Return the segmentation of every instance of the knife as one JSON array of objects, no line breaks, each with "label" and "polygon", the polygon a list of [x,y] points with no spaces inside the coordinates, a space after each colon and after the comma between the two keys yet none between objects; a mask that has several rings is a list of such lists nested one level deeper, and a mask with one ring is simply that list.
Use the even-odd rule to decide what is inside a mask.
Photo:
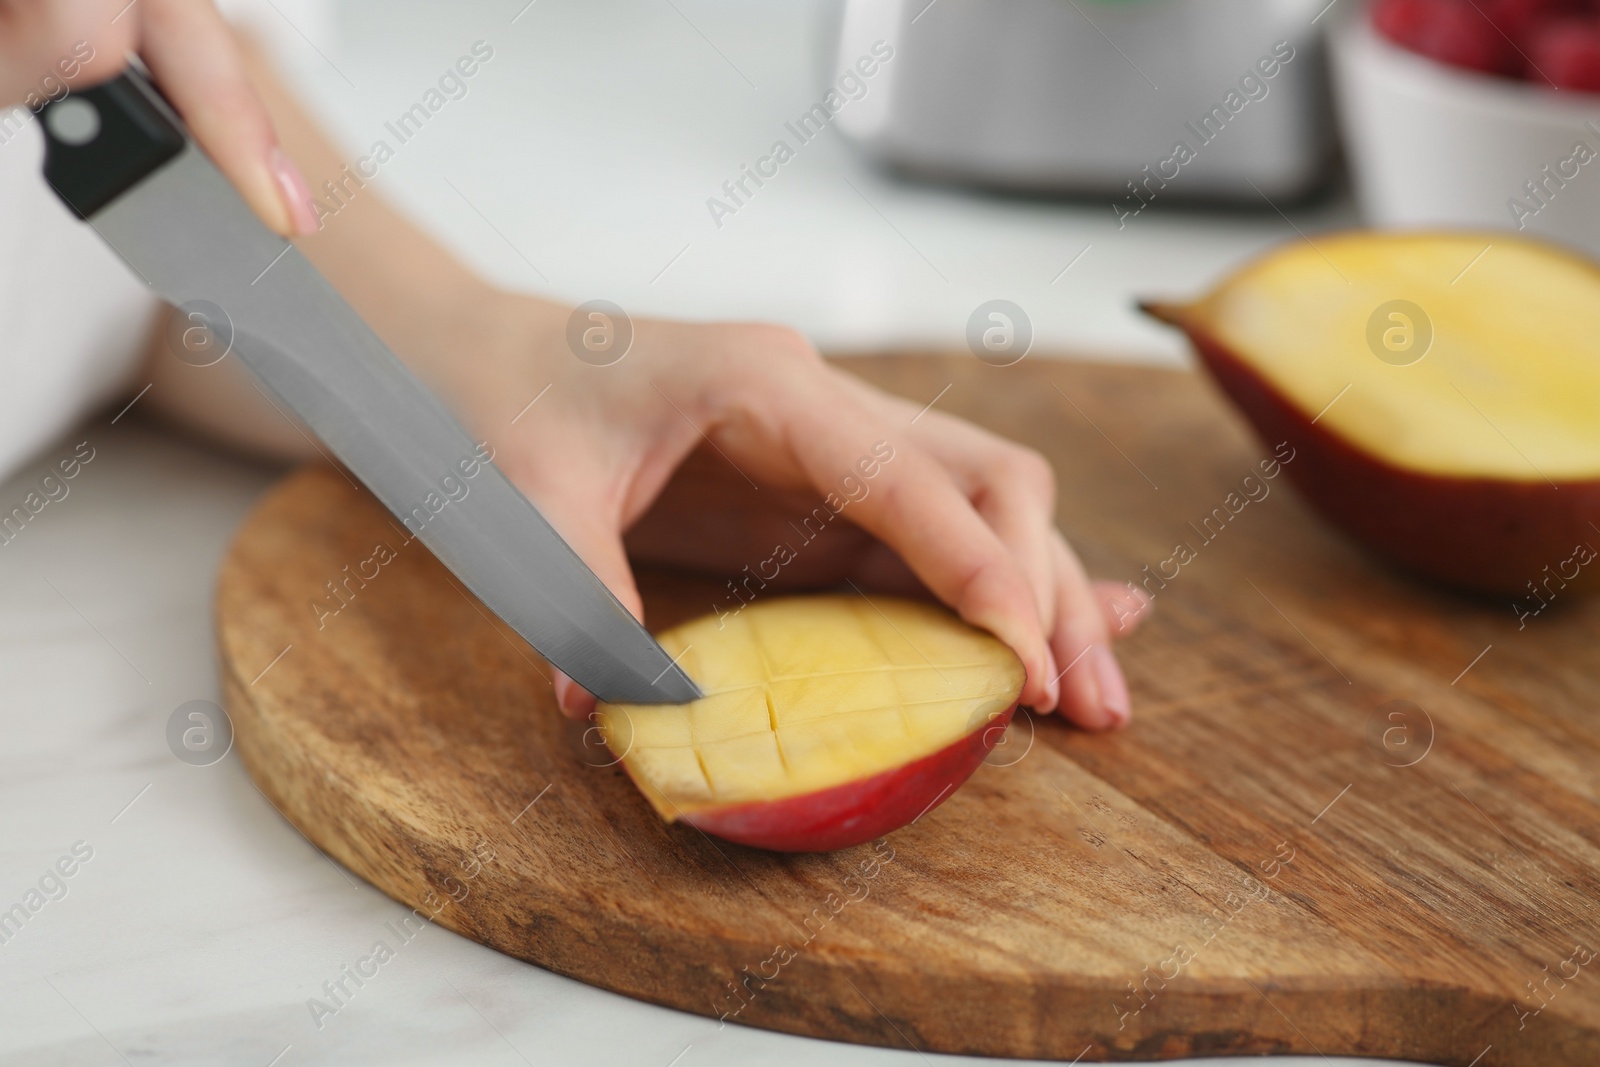
[{"label": "knife", "polygon": [[269,231],[188,135],[182,121],[135,64],[116,79],[45,104],[40,116],[46,139],[45,177],[59,197],[171,305],[204,309],[199,320],[292,413],[474,594],[554,665],[604,702],[683,703],[700,697],[699,689],[500,470],[480,454],[476,443],[291,243]]}]

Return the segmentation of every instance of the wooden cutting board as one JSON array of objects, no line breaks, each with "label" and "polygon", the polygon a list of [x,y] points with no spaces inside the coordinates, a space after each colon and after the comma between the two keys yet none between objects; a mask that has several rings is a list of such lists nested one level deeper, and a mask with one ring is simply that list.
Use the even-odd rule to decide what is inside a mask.
[{"label": "wooden cutting board", "polygon": [[[1269,450],[1250,438],[1206,383],[1187,373],[1034,360],[1000,370],[964,356],[854,360],[852,369],[915,400],[963,414],[1045,451],[1061,474],[1060,522],[1095,574],[1139,579],[1187,542],[1197,556],[1157,593],[1149,625],[1121,650],[1136,708],[1130,730],[1089,737],[1052,718],[1019,718],[1004,744],[952,800],[885,841],[832,855],[786,857],[747,850],[661,823],[586,730],[556,713],[545,663],[492,618],[340,472],[317,466],[292,476],[266,498],[233,545],[218,588],[221,657],[239,751],[263,791],[320,848],[420,915],[516,957],[630,996],[759,1027],[915,1050],[1088,1060],[1238,1053],[1364,1054],[1487,1067],[1600,1063],[1600,721],[1600,606],[1559,600],[1521,629],[1509,604],[1473,602],[1414,584],[1364,556],[1310,515],[1281,476],[1222,524],[1213,516]],[[650,623],[660,626],[708,609],[719,583],[655,574],[646,578]],[[372,576],[334,616],[315,610],[347,568]]]}]

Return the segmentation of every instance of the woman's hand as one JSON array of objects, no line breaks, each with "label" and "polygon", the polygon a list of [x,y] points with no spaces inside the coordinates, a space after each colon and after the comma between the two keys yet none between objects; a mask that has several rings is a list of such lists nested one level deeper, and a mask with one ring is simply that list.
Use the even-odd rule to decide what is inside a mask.
[{"label": "woman's hand", "polygon": [[0,106],[25,105],[36,111],[46,101],[112,78],[125,68],[128,54],[137,50],[198,141],[266,225],[282,235],[314,233],[317,220],[306,181],[279,147],[268,114],[247,78],[238,43],[209,0],[0,0]]},{"label": "woman's hand", "polygon": [[[501,297],[497,306],[473,312],[478,357],[435,382],[496,451],[496,460],[631,611],[643,615],[628,557],[741,578],[721,610],[736,611],[742,600],[787,589],[852,582],[864,592],[929,592],[1018,651],[1028,672],[1023,702],[1042,712],[1057,709],[1086,729],[1112,729],[1129,719],[1129,692],[1108,645],[1112,630],[1129,631],[1146,604],[1110,584],[1092,584],[1054,524],[1055,476],[1042,456],[961,420],[885,394],[820,359],[799,335],[780,327],[636,321],[632,344],[620,361],[602,366],[615,352],[579,359],[568,346],[568,309],[524,298]],[[557,692],[568,713],[585,714],[593,699],[562,677]]]}]

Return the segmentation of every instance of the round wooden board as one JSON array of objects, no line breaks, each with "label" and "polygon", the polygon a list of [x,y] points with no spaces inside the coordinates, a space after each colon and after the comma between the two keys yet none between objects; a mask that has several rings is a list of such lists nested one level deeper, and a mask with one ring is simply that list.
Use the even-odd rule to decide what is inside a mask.
[{"label": "round wooden board", "polygon": [[[1187,540],[1199,555],[1158,592],[1150,625],[1121,651],[1135,697],[1136,723],[1120,735],[1086,736],[1053,719],[1018,718],[1006,743],[949,802],[885,841],[830,855],[787,857],[746,850],[662,823],[582,728],[557,714],[545,665],[339,471],[315,466],[292,476],[266,498],[234,543],[219,584],[218,617],[226,693],[241,756],[263,790],[313,842],[391,896],[463,935],[569,976],[652,1002],[793,1033],[930,1051],[1091,1060],[1271,1052],[1368,1054],[1483,1067],[1600,1063],[1600,978],[1584,956],[1600,949],[1593,907],[1600,884],[1596,607],[1559,601],[1520,630],[1509,605],[1466,602],[1387,573],[1311,518],[1281,476],[1206,541],[1201,526],[1269,451],[1247,437],[1203,383],[1184,373],[1034,361],[999,370],[962,356],[853,361],[852,368],[915,399],[965,414],[1046,451],[1063,477],[1061,521],[1093,572],[1137,578]],[[658,627],[710,609],[720,583],[645,575],[649,620]],[[336,615],[328,586],[359,572]]]}]

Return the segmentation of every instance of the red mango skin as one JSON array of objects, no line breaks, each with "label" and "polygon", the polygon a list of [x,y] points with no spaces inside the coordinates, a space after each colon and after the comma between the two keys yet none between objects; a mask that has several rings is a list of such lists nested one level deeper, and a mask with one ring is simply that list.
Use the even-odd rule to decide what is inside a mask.
[{"label": "red mango skin", "polygon": [[754,848],[793,853],[835,851],[874,840],[915,821],[945,801],[972,774],[1003,735],[1018,706],[1014,704],[981,727],[947,747],[924,758],[872,776],[816,792],[775,800],[704,809],[682,816],[682,820],[711,835]]},{"label": "red mango skin", "polygon": [[1560,568],[1584,542],[1600,547],[1600,479],[1551,484],[1542,480],[1524,482],[1430,475],[1396,467],[1320,427],[1192,319],[1182,307],[1146,303],[1145,312],[1185,330],[1213,379],[1246,417],[1269,448],[1287,440],[1296,453],[1284,469],[1295,486],[1323,517],[1376,555],[1414,573],[1466,592],[1525,598],[1533,607],[1533,587],[1546,597],[1567,587],[1579,591],[1600,589],[1600,566],[1568,567],[1569,576],[1560,575]]}]

